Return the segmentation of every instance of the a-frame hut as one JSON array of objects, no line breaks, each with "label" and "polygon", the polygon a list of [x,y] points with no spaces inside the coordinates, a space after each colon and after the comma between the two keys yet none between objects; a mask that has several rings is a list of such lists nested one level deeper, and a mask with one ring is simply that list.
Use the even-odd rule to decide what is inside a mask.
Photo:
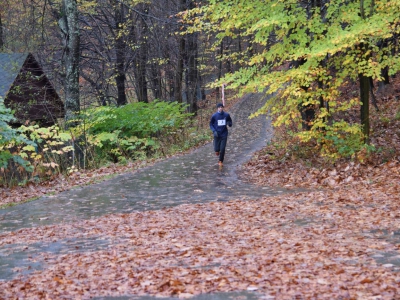
[{"label": "a-frame hut", "polygon": [[35,121],[43,126],[47,126],[56,124],[58,118],[63,118],[65,114],[64,105],[53,86],[44,73],[41,67],[34,57],[31,53],[0,53],[0,97],[3,98],[5,106],[13,110],[16,121],[14,125],[23,124],[27,121]]}]

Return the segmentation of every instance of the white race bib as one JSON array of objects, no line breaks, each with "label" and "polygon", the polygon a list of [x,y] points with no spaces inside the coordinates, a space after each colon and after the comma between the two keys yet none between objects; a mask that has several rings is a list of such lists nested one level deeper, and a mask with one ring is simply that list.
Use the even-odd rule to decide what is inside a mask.
[{"label": "white race bib", "polygon": [[218,126],[225,126],[226,124],[226,120],[224,119],[220,120],[218,120]]}]

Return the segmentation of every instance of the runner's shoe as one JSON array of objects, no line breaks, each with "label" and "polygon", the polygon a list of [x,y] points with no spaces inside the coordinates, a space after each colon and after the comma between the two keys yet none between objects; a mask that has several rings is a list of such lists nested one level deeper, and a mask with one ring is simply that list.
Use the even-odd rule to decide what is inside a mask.
[{"label": "runner's shoe", "polygon": [[214,155],[219,156],[220,152],[218,151],[214,153],[216,154]]},{"label": "runner's shoe", "polygon": [[218,164],[221,168],[223,166],[223,162],[219,161]]}]

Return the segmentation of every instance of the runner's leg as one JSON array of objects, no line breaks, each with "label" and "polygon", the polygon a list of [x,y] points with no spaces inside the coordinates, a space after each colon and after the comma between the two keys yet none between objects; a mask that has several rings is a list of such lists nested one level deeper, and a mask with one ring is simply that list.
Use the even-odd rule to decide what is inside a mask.
[{"label": "runner's leg", "polygon": [[220,138],[220,147],[219,149],[220,153],[219,157],[219,161],[223,162],[224,160],[225,151],[227,142],[227,136],[225,137]]},{"label": "runner's leg", "polygon": [[220,152],[220,148],[221,140],[222,139],[214,137],[213,146],[214,144],[214,151],[216,152]]}]

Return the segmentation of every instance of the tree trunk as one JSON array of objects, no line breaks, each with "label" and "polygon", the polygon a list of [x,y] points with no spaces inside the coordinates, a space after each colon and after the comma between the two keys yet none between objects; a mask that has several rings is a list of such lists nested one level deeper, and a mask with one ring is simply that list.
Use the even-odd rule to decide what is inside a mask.
[{"label": "tree trunk", "polygon": [[[182,82],[183,76],[184,62],[185,56],[184,58],[185,52],[185,47],[186,43],[185,41],[185,37],[181,36],[183,37],[180,37],[178,55],[178,59],[176,75],[175,79],[174,96],[174,100],[180,103],[184,102],[183,101],[182,96]],[[182,1],[185,2],[184,0]]]},{"label": "tree trunk", "polygon": [[3,25],[2,23],[1,12],[0,15],[0,51],[3,51],[4,45]]},{"label": "tree trunk", "polygon": [[387,65],[386,67],[381,70],[381,75],[383,79],[383,81],[379,81],[378,84],[378,93],[384,93],[385,91],[386,86],[390,84],[389,71],[389,69]]},{"label": "tree trunk", "polygon": [[[64,64],[65,72],[64,91],[65,89],[65,127],[67,128],[75,126],[79,123],[75,120],[77,115],[80,111],[79,78],[80,46],[80,35],[78,17],[77,0],[63,0],[61,17],[59,21],[59,26],[63,33],[65,38],[65,56],[63,60]],[[82,135],[73,140],[73,144],[74,150],[72,155],[73,157],[73,164],[83,168],[85,167],[85,155],[82,146]]]},{"label": "tree trunk", "polygon": [[168,70],[167,68],[166,74],[168,89],[167,91],[168,95],[167,94],[169,101],[176,101],[175,96],[175,73],[170,67]]},{"label": "tree trunk", "polygon": [[[300,112],[302,119],[302,129],[308,131],[312,128],[311,123],[315,120],[315,116],[316,114],[314,105],[310,104],[306,105],[303,105],[304,102],[302,102],[298,104],[298,108]],[[302,58],[291,62],[291,67],[296,68],[298,68],[305,64],[306,60]],[[308,91],[308,87],[306,86],[300,86],[300,88],[304,90],[307,94]],[[323,101],[324,100],[320,98],[320,105],[325,105],[324,104]],[[322,104],[321,103],[322,100]]]},{"label": "tree trunk", "polygon": [[[369,102],[370,82],[370,78],[359,72],[360,92],[360,102],[361,100],[360,116],[362,129],[364,136],[364,142],[369,143],[370,126],[369,121]],[[364,0],[360,0],[360,14],[362,19],[366,19],[365,9],[364,4]],[[364,44],[360,44],[360,48],[366,53],[366,47]]]},{"label": "tree trunk", "polygon": [[376,98],[373,90],[374,88],[373,80],[372,77],[369,77],[369,86],[371,97],[372,103],[376,110],[377,111],[379,111],[379,107],[378,107]]},{"label": "tree trunk", "polygon": [[117,105],[120,106],[125,105],[127,102],[125,86],[126,77],[125,72],[125,44],[123,30],[122,26],[124,22],[124,17],[125,11],[124,5],[119,3],[114,2],[115,8],[116,32],[115,51],[116,49],[116,64],[115,68],[116,74],[115,78],[116,82],[117,90]]},{"label": "tree trunk", "polygon": [[66,126],[67,128],[73,125],[69,121],[75,118],[77,113],[80,111],[79,86],[79,70],[80,54],[79,50],[80,44],[80,37],[78,19],[77,0],[63,0],[63,4],[62,11],[63,9],[62,17],[59,21],[59,25],[65,36],[65,108],[66,116],[65,114]]},{"label": "tree trunk", "polygon": [[[197,102],[198,80],[198,71],[197,67],[198,59],[198,34],[192,33],[187,35],[186,36],[187,45],[186,50],[186,92],[188,107],[188,112],[193,113],[197,113]],[[195,6],[193,0],[187,0],[187,9],[193,9]]]},{"label": "tree trunk", "polygon": [[362,74],[359,74],[360,88],[360,100],[362,105],[361,106],[360,113],[362,129],[365,137],[365,142],[368,143],[369,139],[370,130],[369,117],[369,100],[370,82],[368,77]]},{"label": "tree trunk", "polygon": [[188,111],[191,113],[196,113],[197,109],[196,101],[197,101],[198,80],[197,59],[198,55],[197,48],[197,35],[193,33],[187,37],[188,42],[187,55],[188,53],[187,68],[187,78],[186,87],[187,93]]},{"label": "tree trunk", "polygon": [[151,80],[150,81],[152,86],[151,86],[153,93],[154,98],[157,99],[161,99],[163,98],[162,91],[162,87],[161,76],[160,71],[156,64],[152,64],[150,68],[151,78]]},{"label": "tree trunk", "polygon": [[[223,48],[223,41],[221,41],[220,49],[219,54],[219,59],[220,59],[218,67],[218,80],[220,80],[222,76],[222,66]],[[218,86],[216,89],[216,102],[219,102],[219,100],[221,97],[220,93],[220,89]]]},{"label": "tree trunk", "polygon": [[143,10],[142,8],[143,15],[137,25],[139,29],[138,41],[139,47],[137,55],[136,53],[135,64],[136,91],[137,97],[139,102],[148,102],[147,80],[146,75],[146,71],[148,55],[148,41],[147,43],[148,26],[146,23],[146,16],[148,13],[149,9],[148,5],[144,5]]},{"label": "tree trunk", "polygon": [[147,84],[146,75],[147,50],[147,48],[145,44],[141,44],[139,51],[138,58],[136,61],[136,84],[138,101],[141,102],[148,102]]}]

